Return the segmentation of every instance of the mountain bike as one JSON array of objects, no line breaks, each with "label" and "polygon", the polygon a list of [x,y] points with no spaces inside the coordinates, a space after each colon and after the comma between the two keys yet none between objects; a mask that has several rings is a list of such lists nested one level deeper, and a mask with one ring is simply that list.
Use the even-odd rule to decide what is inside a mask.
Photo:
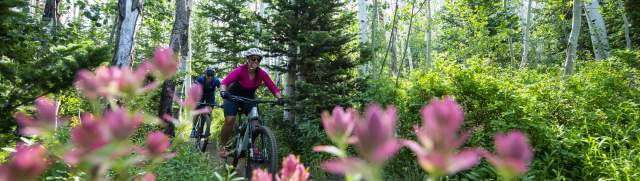
[{"label": "mountain bike", "polygon": [[[276,173],[277,161],[277,144],[274,136],[272,132],[268,127],[264,125],[265,120],[260,118],[258,107],[259,104],[269,103],[273,106],[277,105],[275,101],[268,101],[251,99],[237,96],[229,95],[228,101],[229,100],[239,103],[251,103],[253,106],[248,110],[242,110],[247,112],[247,121],[240,121],[240,125],[234,128],[234,136],[230,139],[231,143],[229,154],[227,158],[231,157],[234,168],[237,168],[238,163],[241,158],[245,158],[245,177],[251,181],[252,171],[258,168],[267,169],[271,173]],[[242,120],[240,113],[237,120]],[[273,174],[273,180],[275,180],[275,174]],[[239,109],[243,108],[239,105]],[[225,158],[225,166],[227,161]]]},{"label": "mountain bike", "polygon": [[[191,138],[193,139],[194,147],[202,152],[205,152],[209,141],[211,122],[211,113],[209,112],[207,113],[200,114],[195,118],[196,123],[194,124],[196,132],[194,133],[196,134],[195,138]],[[199,103],[200,106],[207,106],[212,108],[212,109],[216,107],[221,107],[223,106],[207,103]]]}]

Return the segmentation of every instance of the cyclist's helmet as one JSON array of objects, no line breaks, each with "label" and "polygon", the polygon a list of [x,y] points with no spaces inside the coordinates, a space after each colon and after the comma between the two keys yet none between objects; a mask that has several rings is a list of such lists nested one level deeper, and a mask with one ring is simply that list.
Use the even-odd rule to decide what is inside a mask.
[{"label": "cyclist's helmet", "polygon": [[246,51],[245,52],[245,57],[256,56],[260,56],[258,57],[263,58],[263,55],[260,49],[256,48],[251,48]]},{"label": "cyclist's helmet", "polygon": [[213,68],[209,67],[207,67],[204,73],[205,73],[205,75],[209,76],[213,76],[214,74],[215,73]]}]

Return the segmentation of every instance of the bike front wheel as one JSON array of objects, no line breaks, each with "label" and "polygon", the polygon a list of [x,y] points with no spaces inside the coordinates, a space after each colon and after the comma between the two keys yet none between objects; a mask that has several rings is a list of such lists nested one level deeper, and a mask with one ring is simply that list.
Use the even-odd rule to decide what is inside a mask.
[{"label": "bike front wheel", "polygon": [[277,163],[277,146],[274,134],[272,132],[268,127],[263,126],[259,126],[254,129],[252,138],[253,142],[252,146],[247,151],[248,159],[246,159],[245,175],[250,181],[252,174],[253,170],[260,168],[264,170],[268,170],[270,173],[274,173],[272,179],[275,180]]},{"label": "bike front wheel", "polygon": [[208,137],[209,129],[206,127],[210,126],[210,118],[206,115],[199,115],[197,119],[196,126],[196,135],[194,140],[195,148],[201,152],[205,152],[208,144],[209,139]]}]

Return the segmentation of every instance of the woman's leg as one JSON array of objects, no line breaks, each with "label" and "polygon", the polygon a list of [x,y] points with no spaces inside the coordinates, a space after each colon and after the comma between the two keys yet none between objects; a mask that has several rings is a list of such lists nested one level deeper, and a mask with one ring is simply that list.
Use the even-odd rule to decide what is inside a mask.
[{"label": "woman's leg", "polygon": [[225,120],[220,134],[220,144],[224,147],[226,146],[233,131],[236,116],[225,116]]},{"label": "woman's leg", "polygon": [[224,123],[222,129],[220,133],[220,146],[221,144],[220,155],[222,157],[226,157],[227,153],[226,147],[230,137],[232,136],[234,128],[236,116],[238,111],[238,105],[234,102],[225,99],[223,103],[224,114],[225,118]]}]

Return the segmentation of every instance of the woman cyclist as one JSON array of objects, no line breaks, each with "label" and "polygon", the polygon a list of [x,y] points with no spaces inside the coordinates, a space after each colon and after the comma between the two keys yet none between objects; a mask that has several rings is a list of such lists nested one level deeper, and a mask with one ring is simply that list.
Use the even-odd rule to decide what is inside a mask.
[{"label": "woman cyclist", "polygon": [[224,111],[225,121],[220,134],[220,142],[222,146],[220,153],[221,157],[226,158],[227,154],[226,144],[231,136],[238,111],[238,107],[242,106],[243,110],[249,111],[254,105],[247,102],[242,103],[238,103],[228,99],[230,94],[231,95],[243,97],[251,99],[255,99],[255,95],[256,89],[264,83],[274,96],[278,98],[277,103],[281,105],[284,103],[279,89],[275,85],[269,76],[259,65],[263,57],[261,51],[256,48],[251,48],[245,52],[245,57],[247,58],[247,62],[234,70],[222,80],[220,96],[225,99],[223,103]]}]

